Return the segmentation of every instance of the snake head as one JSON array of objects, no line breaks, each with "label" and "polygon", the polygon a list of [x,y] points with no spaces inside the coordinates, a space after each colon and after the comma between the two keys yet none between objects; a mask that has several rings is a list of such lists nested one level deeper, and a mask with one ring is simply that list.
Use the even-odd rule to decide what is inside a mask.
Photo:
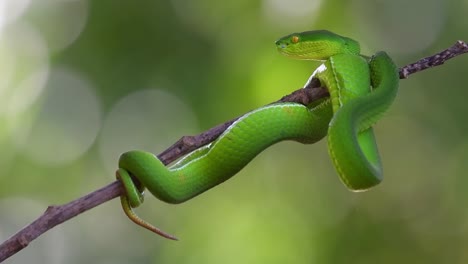
[{"label": "snake head", "polygon": [[316,30],[314,31],[309,31],[298,33],[294,33],[281,38],[275,42],[278,51],[286,56],[298,59],[323,61],[334,55],[343,53],[359,55],[360,51],[359,43],[352,39],[338,35],[332,32],[325,30]]}]

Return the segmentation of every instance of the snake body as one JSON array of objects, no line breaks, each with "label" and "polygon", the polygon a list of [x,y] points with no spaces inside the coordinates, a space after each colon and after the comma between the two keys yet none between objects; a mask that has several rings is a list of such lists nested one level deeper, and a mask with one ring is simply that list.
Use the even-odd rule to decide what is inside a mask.
[{"label": "snake body", "polygon": [[238,172],[267,147],[284,140],[293,140],[302,143],[315,143],[328,134],[328,147],[331,158],[342,181],[350,190],[361,191],[373,187],[382,180],[381,164],[372,126],[390,106],[396,96],[399,78],[396,66],[385,52],[379,52],[370,58],[360,55],[359,43],[351,39],[323,30],[290,34],[276,41],[277,49],[284,55],[299,59],[316,60],[325,62],[313,74],[329,91],[330,97],[306,106],[295,103],[281,103],[269,105],[250,112],[236,121],[218,138],[210,144],[195,150],[168,168],[151,153],[136,150],[127,152],[121,155],[116,176],[123,184],[126,194],[121,196],[121,202],[125,212],[132,221],[167,238],[174,238],[139,218],[131,209],[143,203],[143,192],[146,188],[157,198],[168,203],[181,203],[227,180]]}]

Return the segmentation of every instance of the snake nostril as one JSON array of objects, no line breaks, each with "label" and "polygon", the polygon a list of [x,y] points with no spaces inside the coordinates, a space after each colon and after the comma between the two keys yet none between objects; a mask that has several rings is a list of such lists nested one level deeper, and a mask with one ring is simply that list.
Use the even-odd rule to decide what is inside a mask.
[{"label": "snake nostril", "polygon": [[281,41],[277,41],[276,43],[275,41],[275,44],[277,47],[278,48],[284,49],[284,47],[285,49],[288,45],[289,44]]}]

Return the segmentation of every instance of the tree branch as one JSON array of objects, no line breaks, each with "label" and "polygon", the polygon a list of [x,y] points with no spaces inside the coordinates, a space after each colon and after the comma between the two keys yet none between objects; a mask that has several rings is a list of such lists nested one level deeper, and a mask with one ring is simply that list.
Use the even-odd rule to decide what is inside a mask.
[{"label": "tree branch", "polygon": [[[50,229],[82,213],[99,205],[122,195],[124,191],[119,181],[114,182],[100,189],[64,205],[49,206],[43,214],[30,224],[19,231],[0,245],[0,263],[24,248],[36,238]],[[192,136],[184,136],[170,147],[157,156],[166,165],[194,150],[213,141],[240,117],[238,117],[210,129],[198,135]],[[437,66],[454,57],[468,52],[468,44],[462,41],[457,41],[453,46],[441,52],[400,68],[399,73],[401,79],[405,79],[412,74],[433,67]],[[320,87],[320,82],[316,79],[311,79],[304,88],[299,89],[275,102],[296,102],[305,105],[314,101],[328,96],[328,92],[324,87]]]}]

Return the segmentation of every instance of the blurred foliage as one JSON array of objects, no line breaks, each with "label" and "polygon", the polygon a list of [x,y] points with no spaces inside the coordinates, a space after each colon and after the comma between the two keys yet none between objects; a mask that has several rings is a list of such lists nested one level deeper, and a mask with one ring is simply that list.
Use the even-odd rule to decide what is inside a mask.
[{"label": "blurred foliage", "polygon": [[[292,32],[323,28],[360,40],[366,55],[381,49],[388,51],[401,66],[449,47],[458,39],[468,40],[468,2],[459,0],[332,1],[276,0],[250,1],[173,0],[169,1],[3,0],[0,4],[0,193],[0,240],[5,239],[39,215],[48,205],[68,202],[112,182],[119,153],[138,147],[159,153],[183,135],[194,134],[274,100],[300,87],[318,63],[292,60],[278,55],[273,44],[276,38]],[[127,219],[116,200],[101,206],[49,232],[5,263],[362,263],[466,263],[468,259],[467,163],[468,153],[467,128],[468,58],[461,56],[440,67],[416,74],[401,82],[401,91],[394,106],[376,127],[386,177],[384,183],[369,192],[351,194],[340,182],[329,160],[326,145],[322,142],[312,146],[286,142],[271,147],[231,180],[188,202],[177,206],[166,205],[149,196],[139,212],[142,217],[180,238],[179,242],[167,241],[136,226]]]}]

